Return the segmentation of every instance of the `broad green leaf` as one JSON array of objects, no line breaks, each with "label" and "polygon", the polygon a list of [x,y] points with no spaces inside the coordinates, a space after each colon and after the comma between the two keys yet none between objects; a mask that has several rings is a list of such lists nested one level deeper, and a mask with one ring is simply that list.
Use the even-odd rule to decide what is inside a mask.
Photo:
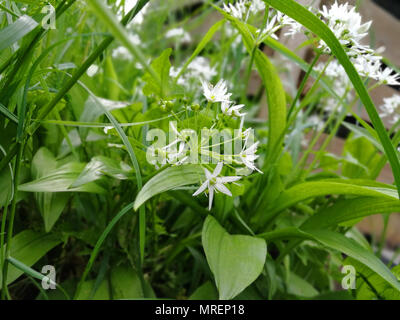
[{"label": "broad green leaf", "polygon": [[262,221],[265,222],[273,217],[282,210],[286,209],[299,202],[309,199],[321,196],[334,195],[368,196],[373,197],[391,199],[393,200],[398,199],[396,191],[392,187],[388,185],[384,188],[382,184],[376,184],[372,181],[365,180],[366,185],[356,184],[358,180],[351,180],[330,179],[313,182],[307,182],[298,184],[284,191],[267,211],[262,217]]},{"label": "broad green leaf", "polygon": [[400,291],[400,282],[381,260],[372,253],[364,248],[352,239],[347,238],[341,234],[326,230],[307,230],[307,233],[313,236],[315,240],[328,247],[341,252],[353,258],[366,266],[378,274],[382,278],[398,291]]},{"label": "broad green leaf", "polygon": [[345,157],[356,161],[348,162],[344,163],[342,169],[342,174],[347,177],[352,178],[363,178],[367,179],[369,178],[373,179],[372,175],[371,168],[376,168],[383,157],[377,152],[375,146],[367,139],[361,136],[356,136],[350,135],[347,139],[345,143],[344,150]]},{"label": "broad green leaf", "polygon": [[78,187],[94,181],[98,180],[105,175],[110,176],[116,179],[123,180],[128,179],[132,170],[128,165],[122,162],[118,163],[118,161],[114,159],[103,156],[97,156],[92,158],[90,162],[86,165],[84,169],[79,176],[72,185],[72,187]]},{"label": "broad green leaf", "polygon": [[143,76],[143,80],[146,84],[143,88],[143,92],[147,97],[153,94],[161,98],[165,98],[170,92],[171,88],[170,77],[169,73],[171,66],[170,59],[169,61],[172,51],[171,47],[162,52],[162,54],[151,63],[151,66],[158,75],[161,81],[160,83],[153,78],[151,74],[147,73]]},{"label": "broad green leaf", "polygon": [[385,151],[387,157],[391,165],[396,183],[398,192],[400,195],[400,162],[397,152],[394,147],[374,105],[362,80],[347,55],[343,48],[331,30],[317,17],[303,6],[292,0],[263,0],[268,4],[297,21],[321,38],[329,47],[344,68],[361,100],[364,105],[374,127]]},{"label": "broad green leaf", "polygon": [[288,286],[288,293],[298,296],[302,297],[311,298],[316,296],[319,292],[308,282],[291,271],[289,274],[287,286]]},{"label": "broad green leaf", "polygon": [[[35,199],[37,203],[43,218],[46,232],[49,232],[61,214],[68,201],[70,194],[66,193],[56,193],[40,192],[35,194]],[[51,170],[55,170],[57,166],[57,161],[48,149],[42,146],[37,152],[33,158],[31,167],[32,175],[35,179],[39,179],[44,176],[45,176],[47,172]]]},{"label": "broad green leaf", "polygon": [[372,135],[369,131],[364,128],[351,124],[352,123],[343,122],[343,125],[356,134],[356,137],[363,137],[365,138],[373,144],[379,150],[383,152],[385,152],[384,151],[381,144],[378,140],[379,138],[375,135],[377,134]]},{"label": "broad green leaf", "polygon": [[[400,292],[393,288],[381,277],[375,272],[351,258],[347,258],[343,264],[346,265],[350,265],[354,267],[357,273],[356,284],[357,293],[356,295],[358,300],[374,300],[378,298],[388,300],[400,300]],[[400,270],[400,266],[395,266],[397,267],[392,268],[392,273],[396,275]]]},{"label": "broad green leaf", "polygon": [[339,233],[327,230],[313,229],[308,229],[306,230],[292,227],[261,234],[258,236],[269,241],[296,238],[303,240],[313,240],[329,248],[336,250],[345,254],[348,256],[353,258],[375,272],[395,289],[400,291],[400,281],[396,279],[395,275],[391,272],[383,262],[370,251],[352,239],[346,237]]},{"label": "broad green leaf", "polygon": [[72,185],[84,168],[85,164],[84,163],[70,162],[58,168],[51,170],[45,175],[40,178],[35,180],[18,186],[18,190],[22,191],[33,192],[84,192],[101,193],[105,193],[105,190],[96,184],[94,183],[90,183],[77,187],[72,187]]},{"label": "broad green leaf", "polygon": [[257,279],[263,269],[267,254],[267,247],[265,241],[259,238],[242,235],[231,235],[222,228],[213,216],[208,216],[204,222],[202,234],[202,243],[206,255],[207,261],[214,276],[219,293],[219,298],[222,300],[232,299],[236,296]]},{"label": "broad green leaf", "polygon": [[286,96],[278,73],[273,65],[262,51],[258,47],[252,34],[246,24],[223,11],[218,8],[218,9],[239,31],[243,39],[245,47],[250,55],[254,54],[254,62],[266,89],[268,106],[269,128],[269,137],[268,144],[269,156],[272,156],[272,153],[279,153],[282,145],[284,133],[286,126],[286,117],[287,113],[286,108]]},{"label": "broad green leaf", "polygon": [[[92,296],[92,300],[109,300],[110,298],[110,292],[109,285],[107,281],[108,280],[103,280],[97,289],[93,297]],[[88,281],[87,281],[82,284],[82,288],[79,295],[75,297],[75,300],[89,300],[92,294],[93,288],[95,285],[95,280],[90,280]]]},{"label": "broad green leaf", "polygon": [[192,295],[189,298],[189,300],[217,300],[218,298],[218,293],[213,283],[209,281],[208,281],[202,285],[194,291]]},{"label": "broad green leaf", "polygon": [[[12,257],[30,267],[34,264],[41,258],[50,250],[60,243],[61,241],[58,237],[53,234],[47,234],[43,233],[35,232],[31,230],[25,230],[18,234],[13,237],[11,245],[10,254]],[[7,278],[7,284],[11,283],[23,274],[21,270],[14,267],[10,265]],[[2,273],[0,273],[0,289],[2,282]]]},{"label": "broad green leaf", "polygon": [[137,196],[134,203],[134,209],[136,210],[144,203],[149,199],[158,194],[181,187],[189,185],[198,184],[204,177],[204,170],[198,165],[185,165],[181,166],[176,166],[168,168],[162,171],[158,174],[149,180],[143,187]]},{"label": "broad green leaf", "polygon": [[123,266],[119,266],[112,269],[111,274],[111,279],[113,295],[113,299],[140,299],[144,298],[143,292],[139,276],[137,274],[131,267]]},{"label": "broad green leaf", "polygon": [[23,15],[17,20],[0,31],[0,51],[8,47],[22,38],[27,34],[33,30],[38,24],[37,22],[27,15]]},{"label": "broad green leaf", "polygon": [[323,209],[313,215],[300,227],[305,230],[316,228],[323,228],[336,226],[342,223],[365,217],[370,215],[387,213],[400,212],[400,201],[398,200],[387,199],[383,198],[360,197],[355,199],[346,199],[335,202],[332,206]]}]

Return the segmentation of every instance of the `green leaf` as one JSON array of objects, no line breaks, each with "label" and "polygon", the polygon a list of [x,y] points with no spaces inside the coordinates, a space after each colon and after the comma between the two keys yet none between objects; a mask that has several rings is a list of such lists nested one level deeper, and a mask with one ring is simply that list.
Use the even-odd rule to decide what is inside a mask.
[{"label": "green leaf", "polygon": [[0,51],[3,50],[19,40],[34,29],[38,24],[37,22],[27,15],[23,15],[17,20],[0,31]]},{"label": "green leaf", "polygon": [[92,158],[90,162],[86,165],[84,169],[79,176],[72,185],[72,187],[78,187],[94,181],[98,180],[105,175],[110,176],[116,179],[123,180],[128,179],[132,170],[128,165],[122,162],[118,163],[118,161],[114,159],[103,156],[97,156]]},{"label": "green leaf", "polygon": [[236,296],[257,279],[263,269],[267,254],[267,247],[265,241],[259,238],[241,235],[231,235],[225,231],[212,216],[208,216],[204,222],[202,234],[202,242],[203,246],[209,266],[214,275],[217,288],[219,292],[219,298],[222,300],[232,299]]},{"label": "green leaf", "polygon": [[[50,231],[55,223],[58,219],[67,203],[70,196],[70,194],[66,193],[38,192],[40,193],[35,193],[35,199],[37,203],[43,218],[46,232]],[[42,146],[37,152],[33,158],[31,166],[32,175],[36,180],[46,175],[47,171],[56,169],[57,165],[57,161],[50,151],[46,148]]]},{"label": "green leaf", "polygon": [[347,55],[343,48],[331,30],[317,17],[303,6],[292,0],[263,0],[268,4],[297,21],[320,37],[329,47],[344,68],[360,98],[378,135],[392,168],[397,187],[398,192],[400,195],[400,163],[397,152],[394,147],[374,105],[362,80]]},{"label": "green leaf", "polygon": [[298,184],[281,193],[277,200],[272,204],[270,208],[267,208],[266,212],[262,217],[262,221],[265,222],[274,217],[278,213],[285,209],[286,209],[299,202],[320,196],[335,195],[342,195],[365,196],[390,199],[398,199],[396,191],[391,186],[373,182],[367,180],[363,181],[353,180],[329,179],[312,182],[307,182]]},{"label": "green leaf", "polygon": [[370,215],[387,213],[400,212],[400,201],[398,200],[385,199],[383,198],[360,197],[355,199],[346,199],[337,201],[330,207],[322,209],[305,221],[301,228],[305,230],[316,228],[324,228],[338,225],[345,222],[365,217]]},{"label": "green leaf", "polygon": [[50,171],[45,175],[40,178],[35,180],[18,186],[18,190],[22,191],[33,192],[82,192],[101,193],[105,193],[106,191],[95,183],[90,183],[77,187],[70,187],[78,177],[86,165],[84,163],[70,162],[60,167]]},{"label": "green leaf", "polygon": [[328,247],[334,249],[343,253],[351,257],[360,262],[375,272],[381,277],[385,280],[394,288],[400,291],[400,283],[393,274],[382,261],[378,258],[372,253],[364,248],[352,239],[347,238],[341,234],[334,232],[326,230],[307,230],[307,232],[315,238],[315,240]]},{"label": "green leaf", "polygon": [[[36,232],[29,230],[25,230],[18,234],[13,237],[11,244],[10,255],[17,260],[30,267],[34,264],[41,258],[50,250],[60,243],[62,241],[53,234],[48,234]],[[11,283],[23,274],[23,271],[14,267],[10,265],[7,278],[7,284]],[[0,289],[2,282],[2,273],[0,273]]]},{"label": "green leaf", "polygon": [[192,295],[189,298],[189,300],[217,300],[218,298],[218,293],[213,283],[209,281],[208,281],[202,285],[194,291]]},{"label": "green leaf", "polygon": [[315,241],[327,247],[343,253],[350,257],[351,257],[363,264],[378,274],[394,288],[400,292],[400,283],[395,276],[379,258],[375,256],[372,252],[365,248],[354,240],[350,239],[339,233],[327,230],[319,230],[309,229],[305,230],[291,227],[258,235],[268,241],[296,238],[303,240],[307,240],[307,239]]},{"label": "green leaf", "polygon": [[[7,167],[4,167],[4,169],[0,171],[0,208],[4,206],[9,202],[10,202],[14,195],[13,180],[14,175],[11,163],[9,163]],[[0,151],[5,155],[7,154],[6,153],[4,149],[0,144]]]},{"label": "green leaf", "polygon": [[287,286],[288,284],[288,293],[298,296],[302,297],[311,298],[316,296],[319,292],[308,282],[291,271],[289,274],[288,281]]},{"label": "green leaf", "polygon": [[[400,300],[400,292],[393,288],[381,277],[375,272],[351,258],[347,258],[343,264],[346,265],[350,265],[354,267],[357,273],[357,281],[356,285],[357,293],[356,295],[358,300],[374,300],[377,298],[388,300]],[[396,274],[399,270],[399,266],[395,266],[397,267],[392,268],[392,273]],[[379,296],[378,298],[377,293]]]},{"label": "green leaf", "polygon": [[170,47],[162,52],[162,54],[151,63],[151,66],[158,76],[161,81],[160,82],[156,81],[150,73],[146,73],[143,77],[143,81],[147,83],[145,85],[143,88],[143,92],[147,97],[153,94],[161,98],[165,98],[171,90],[171,86],[169,73],[171,66],[170,59],[169,61],[172,50]]},{"label": "green leaf", "polygon": [[158,174],[149,180],[143,187],[137,196],[134,203],[134,209],[136,210],[144,203],[149,199],[156,195],[176,188],[194,184],[198,184],[204,177],[204,170],[198,165],[185,165],[181,166],[176,166],[168,168],[162,171]]},{"label": "green leaf", "polygon": [[140,299],[144,298],[144,296],[139,276],[137,274],[131,267],[125,266],[119,266],[112,269],[111,274],[111,279],[113,294],[113,299]]},{"label": "green leaf", "polygon": [[95,280],[91,280],[87,281],[82,284],[82,288],[79,295],[74,298],[76,300],[87,300],[91,298],[93,300],[109,300],[110,298],[110,291],[108,282],[105,280],[103,280],[97,289],[94,295],[92,297],[92,292],[95,285]]},{"label": "green leaf", "polygon": [[0,102],[0,112],[4,115],[10,120],[17,124],[18,124],[18,118],[8,109],[2,104]]}]

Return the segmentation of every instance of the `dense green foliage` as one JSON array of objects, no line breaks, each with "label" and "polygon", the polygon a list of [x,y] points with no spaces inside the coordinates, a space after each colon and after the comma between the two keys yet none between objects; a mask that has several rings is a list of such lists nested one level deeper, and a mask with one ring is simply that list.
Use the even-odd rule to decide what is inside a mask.
[{"label": "dense green foliage", "polygon": [[[140,0],[126,13],[123,0],[67,0],[50,1],[55,8],[54,29],[43,26],[45,1],[7,1],[0,6],[0,271],[0,286],[2,299],[140,299],[144,298],[211,299],[400,299],[400,269],[382,261],[380,255],[386,239],[368,241],[354,226],[365,217],[380,213],[387,224],[389,214],[400,211],[400,165],[397,147],[400,141],[396,123],[387,131],[368,93],[377,86],[357,69],[346,49],[320,17],[292,0],[273,0],[259,1],[265,8],[242,19],[216,1],[198,1]],[[159,156],[163,148],[153,149],[148,137],[152,129],[171,133],[171,121],[177,122],[177,145],[188,143],[180,134],[185,128],[199,134],[203,128],[240,132],[233,140],[242,139],[242,129],[253,127],[257,148],[256,167],[242,159],[244,150],[230,162],[219,159],[219,154],[207,153],[216,163],[187,163],[184,157],[172,160],[167,153],[162,164],[148,161],[150,150]],[[304,26],[307,39],[303,45],[313,49],[316,59],[309,65],[275,38],[285,24],[270,32],[263,32],[273,20],[279,21],[277,10]],[[304,70],[305,78],[299,88],[290,92],[283,80],[290,72],[265,54],[266,45]],[[235,109],[223,108],[212,94],[218,86],[202,87],[201,76],[208,68],[212,85],[224,78],[229,84],[230,100],[241,104],[246,116]],[[336,91],[333,78],[325,72],[332,61],[342,65],[350,86],[341,92]],[[341,156],[328,153],[327,148],[342,124],[350,130]],[[44,265],[55,266],[57,290],[44,290],[41,286],[44,274],[40,273]],[[342,290],[342,266],[352,265],[356,271],[355,289]],[[394,184],[379,183],[377,179],[385,164],[391,164]],[[367,109],[371,125],[353,113],[353,106]],[[347,113],[357,117],[357,125],[344,123]],[[335,103],[334,112],[325,108],[326,99]],[[268,108],[267,120],[258,117],[262,108]],[[324,68],[315,67],[321,57],[326,57]],[[254,91],[251,78],[261,79]],[[314,148],[322,136],[325,140],[320,149]],[[312,122],[316,115],[321,119],[322,127]],[[193,67],[194,61],[201,64],[201,72]],[[306,81],[313,83],[310,89],[304,90]],[[246,174],[238,173],[247,168],[253,169]],[[297,79],[289,79],[295,88]],[[305,135],[312,138],[304,144]]]}]

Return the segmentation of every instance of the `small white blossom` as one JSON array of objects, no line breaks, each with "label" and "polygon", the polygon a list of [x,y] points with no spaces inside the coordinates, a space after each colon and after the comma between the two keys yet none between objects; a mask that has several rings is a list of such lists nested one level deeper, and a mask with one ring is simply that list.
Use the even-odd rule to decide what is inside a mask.
[{"label": "small white blossom", "polygon": [[219,177],[223,167],[223,162],[219,162],[216,167],[212,173],[205,168],[206,180],[192,196],[196,196],[208,189],[209,197],[209,210],[211,210],[214,195],[214,191],[223,193],[229,196],[232,196],[232,194],[228,188],[224,184],[233,182],[237,181],[242,178],[238,176]]},{"label": "small white blossom", "polygon": [[301,31],[302,25],[286,15],[278,11],[271,10],[271,14],[275,13],[269,20],[264,29],[260,30],[259,28],[256,32],[261,35],[258,36],[261,38],[271,37],[274,39],[279,40],[275,33],[282,28],[286,26],[290,29],[283,35],[288,36],[293,36],[297,33]]},{"label": "small white blossom", "polygon": [[230,3],[228,4],[223,3],[223,10],[228,13],[232,15],[234,17],[238,19],[241,19],[246,15],[248,10],[246,6],[246,1],[244,0],[239,0],[235,2],[235,4]]},{"label": "small white blossom", "polygon": [[221,105],[221,109],[222,113],[226,115],[231,117],[232,116],[241,117],[245,115],[239,112],[244,106],[243,104],[239,105],[232,104],[232,102],[228,102],[224,101]]},{"label": "small white blossom", "polygon": [[394,123],[398,122],[400,119],[400,95],[396,94],[391,97],[388,98],[384,98],[384,103],[380,108],[382,112],[380,115],[381,115],[381,117],[391,116],[392,117],[391,122]]},{"label": "small white blossom", "polygon": [[204,58],[205,57],[198,56],[189,64],[188,68],[190,71],[190,77],[194,78],[198,78],[200,77],[205,80],[210,81],[217,73],[214,67],[211,67],[209,62],[208,59]]},{"label": "small white blossom", "polygon": [[127,60],[131,60],[132,58],[132,56],[129,50],[126,48],[122,46],[118,46],[120,47],[115,48],[112,53],[112,57],[115,59]]},{"label": "small white blossom", "polygon": [[201,80],[203,89],[203,93],[209,102],[228,102],[232,94],[227,92],[227,85],[225,80],[222,79],[214,86],[208,82],[203,80]]},{"label": "small white blossom", "polygon": [[256,170],[257,171],[261,173],[263,173],[255,166],[254,161],[260,156],[256,155],[256,154],[259,143],[260,142],[257,142],[252,145],[246,149],[245,150],[245,146],[241,152],[240,152],[239,156],[242,162],[246,167],[252,171]]},{"label": "small white blossom", "polygon": [[384,84],[396,86],[400,86],[400,75],[398,74],[392,69],[388,67],[384,68],[386,69],[380,69],[376,74],[376,75],[375,79],[380,82]]},{"label": "small white blossom", "polygon": [[[333,32],[341,44],[350,50],[354,47],[360,46],[360,42],[367,34],[372,22],[370,21],[366,23],[362,24],[362,19],[360,14],[355,11],[355,7],[351,6],[347,3],[339,5],[336,1],[329,9],[324,5],[320,13],[328,26]],[[330,50],[325,43],[321,39],[321,46],[325,51],[330,53]]]},{"label": "small white blossom", "polygon": [[92,64],[87,70],[86,72],[89,77],[93,77],[99,70],[99,66],[98,66],[94,64]]},{"label": "small white blossom", "polygon": [[176,28],[168,30],[165,36],[167,38],[178,38],[183,42],[189,42],[191,41],[191,37],[184,29],[180,28]]}]

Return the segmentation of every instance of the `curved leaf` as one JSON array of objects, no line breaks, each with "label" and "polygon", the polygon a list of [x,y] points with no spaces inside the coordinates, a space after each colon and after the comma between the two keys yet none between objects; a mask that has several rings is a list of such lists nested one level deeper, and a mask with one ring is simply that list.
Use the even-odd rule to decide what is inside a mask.
[{"label": "curved leaf", "polygon": [[86,165],[83,163],[71,162],[53,170],[51,170],[45,175],[38,179],[18,186],[18,191],[37,192],[84,192],[101,193],[105,193],[105,190],[96,184],[92,182],[81,186],[75,187],[70,187],[78,177]]},{"label": "curved leaf", "polygon": [[323,228],[337,225],[341,223],[365,217],[370,215],[379,214],[398,212],[400,211],[400,201],[381,198],[381,199],[365,197],[359,197],[361,198],[341,200],[329,207],[324,209],[310,217],[301,227],[302,229]]},{"label": "curved leaf", "polygon": [[[47,234],[35,232],[31,230],[26,230],[14,236],[11,243],[10,255],[14,258],[28,266],[31,266],[35,263],[41,258],[50,250],[60,243],[62,241],[54,235]],[[23,271],[14,267],[10,265],[7,278],[7,284],[11,283],[23,274]],[[2,274],[0,271],[0,289],[2,284]]]},{"label": "curved leaf", "polygon": [[372,182],[366,185],[352,184],[357,182],[357,180],[349,180],[332,179],[320,181],[300,183],[294,186],[281,193],[281,194],[272,206],[272,207],[266,210],[266,214],[261,218],[264,223],[281,211],[290,207],[299,202],[319,196],[336,195],[343,195],[366,196],[390,199],[394,201],[398,199],[396,191],[389,186],[385,188],[379,184]]},{"label": "curved leaf", "polygon": [[209,266],[214,275],[219,294],[221,300],[231,299],[235,297],[253,282],[254,282],[261,273],[267,256],[267,248],[265,240],[255,237],[240,235],[231,235],[225,231],[212,216],[208,216],[203,225],[202,238],[203,246]]},{"label": "curved leaf", "polygon": [[158,194],[180,187],[193,184],[197,184],[204,176],[204,172],[200,165],[184,165],[182,166],[176,166],[168,168],[162,171],[147,182],[143,187],[137,196],[134,203],[134,209],[136,210],[144,203],[149,199]]}]

